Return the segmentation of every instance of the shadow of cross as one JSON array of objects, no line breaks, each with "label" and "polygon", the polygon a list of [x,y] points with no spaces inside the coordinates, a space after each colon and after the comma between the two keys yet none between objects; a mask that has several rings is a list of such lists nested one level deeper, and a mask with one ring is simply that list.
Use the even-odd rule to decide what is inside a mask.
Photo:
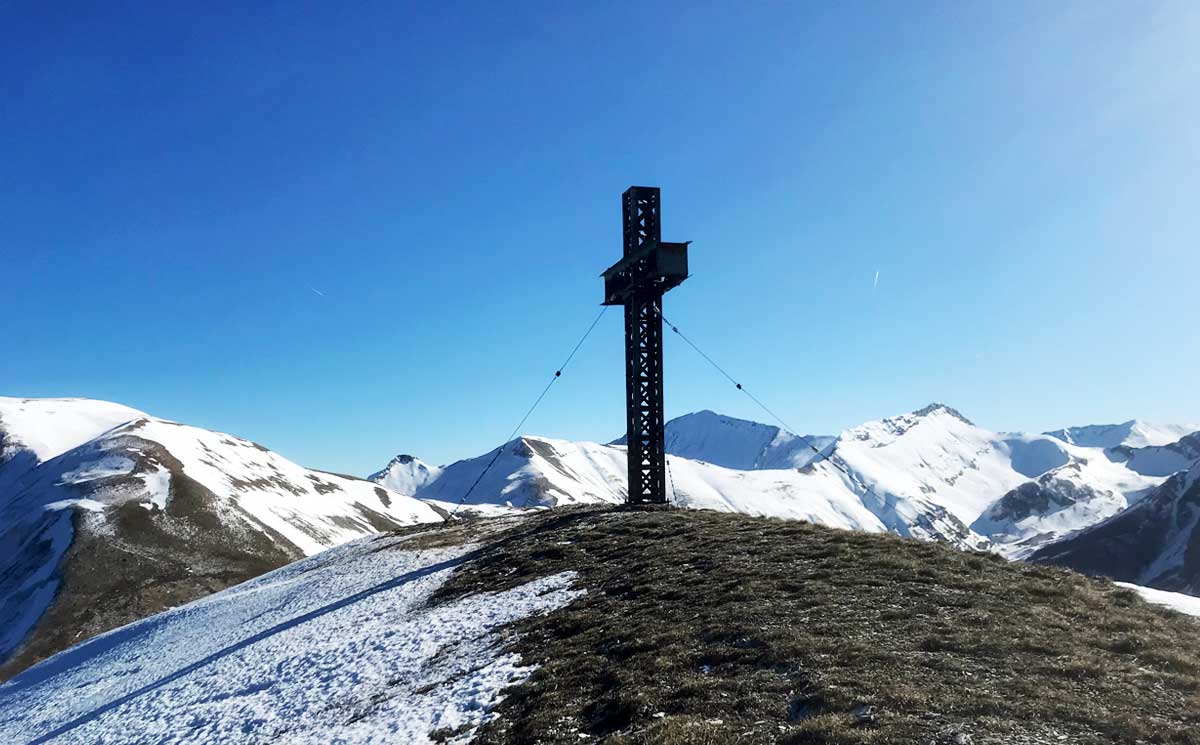
[{"label": "shadow of cross", "polygon": [[208,665],[277,634],[401,585],[465,563],[479,552],[471,553],[412,571],[358,592],[334,602],[282,622],[210,654],[198,661],[77,717],[31,741],[30,745],[45,743],[97,718],[143,695],[168,685]]}]

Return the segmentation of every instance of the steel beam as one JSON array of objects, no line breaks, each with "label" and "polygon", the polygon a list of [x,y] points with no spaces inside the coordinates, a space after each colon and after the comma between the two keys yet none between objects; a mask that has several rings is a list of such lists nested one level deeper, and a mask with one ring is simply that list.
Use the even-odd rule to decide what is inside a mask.
[{"label": "steel beam", "polygon": [[663,362],[661,305],[664,292],[681,283],[687,277],[687,244],[661,242],[660,190],[656,187],[630,187],[622,196],[623,258],[605,272],[605,304],[625,306],[626,399],[628,460],[628,502],[635,504],[666,503],[663,386]]},{"label": "steel beam", "polygon": [[636,294],[625,305],[627,442],[628,448],[628,503],[666,503],[663,389],[662,321],[659,310],[662,297],[661,290]]}]

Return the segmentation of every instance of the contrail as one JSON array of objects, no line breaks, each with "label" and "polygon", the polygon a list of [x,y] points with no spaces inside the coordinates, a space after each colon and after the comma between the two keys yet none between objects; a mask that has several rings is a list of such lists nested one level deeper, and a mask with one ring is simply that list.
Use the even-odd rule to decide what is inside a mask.
[{"label": "contrail", "polygon": [[880,272],[877,270],[874,277],[873,288],[872,286],[873,291],[877,288]]},{"label": "contrail", "polygon": [[324,297],[327,295],[325,293],[309,285],[309,289],[314,293],[322,297]]}]

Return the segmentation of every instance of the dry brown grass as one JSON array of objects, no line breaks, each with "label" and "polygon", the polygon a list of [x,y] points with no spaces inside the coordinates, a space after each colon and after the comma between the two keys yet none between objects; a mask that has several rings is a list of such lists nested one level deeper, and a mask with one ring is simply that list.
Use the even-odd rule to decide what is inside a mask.
[{"label": "dry brown grass", "polygon": [[578,510],[548,513],[523,521],[494,540],[442,590],[439,600],[470,592],[501,589],[558,571],[576,570],[588,595],[560,612],[523,622],[513,629],[510,646],[540,668],[525,684],[509,690],[497,720],[480,731],[478,743],[581,743],[696,745],[715,743],[847,744],[908,743],[1200,743],[1200,623],[1142,602],[1133,592],[1062,569],[1018,564],[911,540],[827,529],[800,523],[707,512]]}]

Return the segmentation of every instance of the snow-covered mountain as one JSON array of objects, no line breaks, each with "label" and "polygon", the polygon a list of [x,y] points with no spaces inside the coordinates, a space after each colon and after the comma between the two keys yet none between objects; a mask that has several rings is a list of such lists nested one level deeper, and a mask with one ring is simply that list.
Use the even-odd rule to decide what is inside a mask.
[{"label": "snow-covered mountain", "polygon": [[[803,467],[819,456],[816,451],[824,451],[836,438],[831,436],[813,435],[800,437],[787,432],[776,426],[730,417],[705,410],[669,420],[664,427],[664,442],[667,453],[694,460],[698,460],[737,470],[759,470]],[[610,443],[616,445],[626,445],[626,438],[622,437]]]},{"label": "snow-covered mountain", "polygon": [[[1085,572],[1160,589],[1200,595],[1200,460],[1188,470],[1177,473],[1138,503],[1113,517],[1033,553],[1032,560],[1066,566]],[[1193,444],[1200,444],[1200,438],[1192,435]]]},{"label": "snow-covered mountain", "polygon": [[[416,492],[417,497],[453,509],[493,457],[497,460],[472,493],[466,508],[500,506],[515,508],[546,507],[601,503],[618,504],[626,499],[626,449],[622,446],[525,436],[511,441],[495,451],[445,467],[441,476]],[[809,473],[794,470],[740,471],[669,455],[670,476],[667,483],[675,503],[687,507],[807,520],[832,526],[871,531],[887,529],[855,496],[846,484],[839,485],[837,470],[820,464]]]},{"label": "snow-covered mountain", "polygon": [[[778,428],[703,411],[667,423],[668,483],[674,502],[687,506],[809,520],[836,527],[890,532],[945,541],[964,548],[994,548],[1019,557],[1048,542],[1112,516],[1200,456],[1200,450],[1185,442],[1137,447],[1122,444],[1110,450],[1074,445],[1050,435],[993,432],[979,427],[948,406],[935,403],[920,410],[854,427],[835,438],[818,438],[819,458],[798,438],[782,435]],[[470,495],[467,511],[623,501],[626,489],[625,451],[619,440],[610,445],[525,436],[481,456],[452,464],[435,473],[422,469],[413,495],[452,510],[494,457],[495,463]],[[395,463],[374,478],[382,484],[396,469]],[[400,469],[405,480],[415,461],[411,460]]]},{"label": "snow-covered mountain", "polygon": [[983,512],[971,527],[992,537],[1012,557],[1021,558],[1041,546],[1108,518],[1135,503],[1178,469],[1167,468],[1170,462],[1187,469],[1191,462],[1182,458],[1182,451],[1177,445],[1134,449],[1123,446],[1113,450],[1076,446],[1063,443],[1061,447],[1066,459],[1061,465],[1055,465],[1006,493]]},{"label": "snow-covered mountain", "polygon": [[205,594],[365,534],[441,518],[433,507],[369,481],[306,469],[255,443],[230,435],[171,422],[118,404],[84,399],[0,399],[0,659],[8,673],[79,639]]},{"label": "snow-covered mountain", "polygon": [[1065,428],[1044,433],[1074,445],[1105,449],[1118,448],[1124,446],[1135,448],[1168,445],[1193,432],[1200,431],[1200,424],[1157,424],[1136,420],[1131,420],[1120,424],[1090,425]]},{"label": "snow-covered mountain", "polygon": [[368,479],[400,494],[414,494],[419,489],[435,479],[440,475],[441,469],[435,466],[430,466],[414,456],[406,454],[401,454],[392,459],[384,469],[370,475]]}]

